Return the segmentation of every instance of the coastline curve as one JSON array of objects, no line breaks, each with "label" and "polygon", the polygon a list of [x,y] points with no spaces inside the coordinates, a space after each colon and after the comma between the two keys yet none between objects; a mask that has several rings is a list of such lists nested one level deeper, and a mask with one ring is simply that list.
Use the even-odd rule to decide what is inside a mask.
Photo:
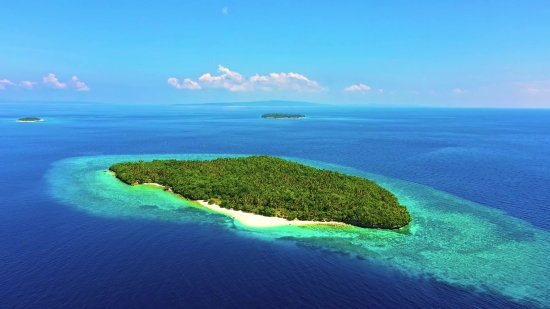
[{"label": "coastline curve", "polygon": [[216,212],[199,209],[191,202],[187,202],[156,187],[148,186],[126,186],[104,171],[113,163],[135,160],[170,159],[212,159],[222,157],[241,157],[247,155],[208,154],[119,155],[70,158],[55,162],[46,176],[52,196],[62,203],[94,215],[117,218],[141,218],[220,225],[230,228],[237,227],[237,233],[249,237],[257,237],[269,241],[284,240],[332,251],[349,253],[402,271],[413,276],[426,276],[458,286],[471,289],[498,293],[516,301],[534,306],[550,306],[550,288],[546,283],[545,274],[550,272],[550,233],[536,228],[526,222],[508,215],[501,211],[477,204],[426,186],[373,174],[342,166],[316,161],[293,158],[288,159],[314,167],[334,170],[371,179],[392,192],[407,206],[413,218],[407,233],[381,230],[370,230],[346,226],[330,226],[318,224],[261,228],[251,227]]}]

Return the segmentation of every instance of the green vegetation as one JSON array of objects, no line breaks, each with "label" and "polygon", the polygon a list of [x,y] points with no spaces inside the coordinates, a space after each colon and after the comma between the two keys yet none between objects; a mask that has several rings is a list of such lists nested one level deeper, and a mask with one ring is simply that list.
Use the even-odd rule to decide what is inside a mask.
[{"label": "green vegetation", "polygon": [[38,122],[43,120],[41,118],[33,117],[26,117],[24,118],[19,118],[18,121],[21,122]]},{"label": "green vegetation", "polygon": [[277,119],[288,118],[305,118],[305,115],[297,114],[293,114],[275,113],[267,113],[269,114],[264,114],[260,117],[265,118],[273,118]]},{"label": "green vegetation", "polygon": [[151,162],[130,162],[114,164],[110,168],[120,180],[128,184],[157,183],[190,200],[206,200],[210,203],[215,203],[225,208],[268,216],[275,216],[293,220],[335,221],[342,222],[361,227],[380,228],[399,228],[408,224],[411,218],[406,208],[400,205],[396,197],[390,192],[369,180],[332,171],[318,169],[279,158],[264,156],[252,156],[243,158],[224,158],[208,161],[155,160]]}]

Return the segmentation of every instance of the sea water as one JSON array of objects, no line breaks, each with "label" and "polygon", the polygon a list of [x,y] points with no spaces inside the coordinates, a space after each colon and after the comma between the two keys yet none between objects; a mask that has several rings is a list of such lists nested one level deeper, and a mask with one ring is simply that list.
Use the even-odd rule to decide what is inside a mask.
[{"label": "sea water", "polygon": [[[137,106],[67,103],[1,104],[0,125],[0,166],[0,255],[3,265],[0,274],[0,298],[6,307],[92,307],[350,307],[361,308],[416,307],[420,308],[495,307],[550,307],[550,289],[545,282],[550,263],[549,164],[550,150],[550,112],[545,110],[387,109],[341,107],[212,105],[196,106]],[[300,227],[248,228],[226,216],[197,207],[157,188],[126,186],[104,171],[115,162],[161,158],[200,159],[267,153],[306,164],[369,178],[395,193],[414,218],[409,228],[401,232],[325,226]],[[260,119],[261,113],[272,112],[302,112],[307,118],[283,120]],[[46,120],[42,123],[15,123],[30,112]]]}]

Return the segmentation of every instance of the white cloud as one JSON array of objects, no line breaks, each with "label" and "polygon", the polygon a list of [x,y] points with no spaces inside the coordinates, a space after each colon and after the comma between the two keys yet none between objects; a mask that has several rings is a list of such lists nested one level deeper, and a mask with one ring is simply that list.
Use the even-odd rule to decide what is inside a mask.
[{"label": "white cloud", "polygon": [[80,81],[79,80],[76,76],[74,76],[70,79],[72,80],[72,85],[77,88],[77,91],[89,91],[90,89],[84,82]]},{"label": "white cloud", "polygon": [[[24,80],[18,83],[17,85],[6,79],[2,79],[4,80],[0,80],[0,90],[5,88],[6,85],[17,87],[18,86],[22,88],[29,89],[29,90],[33,89],[37,82],[29,81]],[[60,82],[54,74],[50,73],[50,74],[43,78],[43,83],[49,85],[54,88],[59,89],[64,89],[68,87],[67,83]],[[79,91],[89,91],[90,89],[85,83],[81,81],[75,76],[73,76],[70,85],[74,87]]]},{"label": "white cloud", "polygon": [[458,95],[467,93],[469,91],[458,88],[455,88],[454,90],[453,88],[453,93]]},{"label": "white cloud", "polygon": [[360,85],[352,85],[348,87],[344,88],[344,91],[348,92],[352,92],[361,91],[361,92],[370,91],[371,87],[368,86],[363,84],[358,84]]},{"label": "white cloud", "polygon": [[27,89],[31,89],[37,84],[36,82],[26,81],[21,81],[20,84],[20,86]]},{"label": "white cloud", "polygon": [[378,94],[382,95],[383,93],[383,89],[379,89],[378,92]]},{"label": "white cloud", "polygon": [[43,78],[43,83],[52,85],[53,88],[60,89],[64,89],[68,86],[66,85],[68,84],[59,82],[58,78],[56,78],[54,74],[51,73],[47,76]]},{"label": "white cloud", "polygon": [[12,82],[6,79],[2,79],[1,81],[0,79],[0,90],[4,90],[6,85],[10,86],[14,86],[16,85]]},{"label": "white cloud", "polygon": [[224,14],[228,14],[228,7],[224,7],[223,9],[222,7],[222,13]]},{"label": "white cloud", "polygon": [[262,91],[285,90],[308,92],[317,92],[327,90],[317,82],[309,79],[303,75],[295,73],[271,73],[268,75],[255,75],[248,78],[219,64],[218,71],[221,75],[214,75],[207,73],[199,77],[198,81],[194,81],[187,77],[181,85],[176,78],[169,78],[167,83],[179,89],[223,88],[233,92],[252,91]]},{"label": "white cloud", "polygon": [[179,80],[176,78],[168,78],[167,82],[172,86],[178,89],[185,89],[194,90],[201,89],[201,87],[197,82],[193,81],[189,78],[184,78],[183,83],[179,83]]},{"label": "white cloud", "polygon": [[209,73],[204,74],[199,78],[199,82],[201,82],[205,87],[216,88],[223,88],[227,89],[231,91],[251,91],[252,84],[247,82],[245,78],[240,74],[229,69],[219,65],[218,72],[223,73],[223,74],[217,76],[213,76]]}]

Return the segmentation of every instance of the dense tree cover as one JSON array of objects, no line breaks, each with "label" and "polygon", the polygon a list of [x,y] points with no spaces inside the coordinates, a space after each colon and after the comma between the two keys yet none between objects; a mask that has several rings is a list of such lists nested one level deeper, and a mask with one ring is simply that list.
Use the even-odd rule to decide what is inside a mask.
[{"label": "dense tree cover", "polygon": [[18,121],[29,122],[37,121],[41,121],[42,120],[41,118],[33,117],[26,117],[24,118],[19,118]]},{"label": "dense tree cover", "polygon": [[264,156],[253,156],[242,158],[224,158],[208,161],[155,160],[151,162],[129,162],[114,164],[110,168],[120,180],[128,184],[158,183],[190,200],[207,200],[211,203],[220,204],[221,207],[268,216],[275,216],[292,220],[337,221],[363,227],[386,228],[398,228],[406,225],[412,220],[407,209],[399,204],[397,198],[390,192],[369,180],[332,171],[318,169],[279,158]]},{"label": "dense tree cover", "polygon": [[267,113],[269,114],[264,114],[260,117],[265,118],[304,118],[305,116],[306,115],[297,114],[293,114],[275,113]]}]

